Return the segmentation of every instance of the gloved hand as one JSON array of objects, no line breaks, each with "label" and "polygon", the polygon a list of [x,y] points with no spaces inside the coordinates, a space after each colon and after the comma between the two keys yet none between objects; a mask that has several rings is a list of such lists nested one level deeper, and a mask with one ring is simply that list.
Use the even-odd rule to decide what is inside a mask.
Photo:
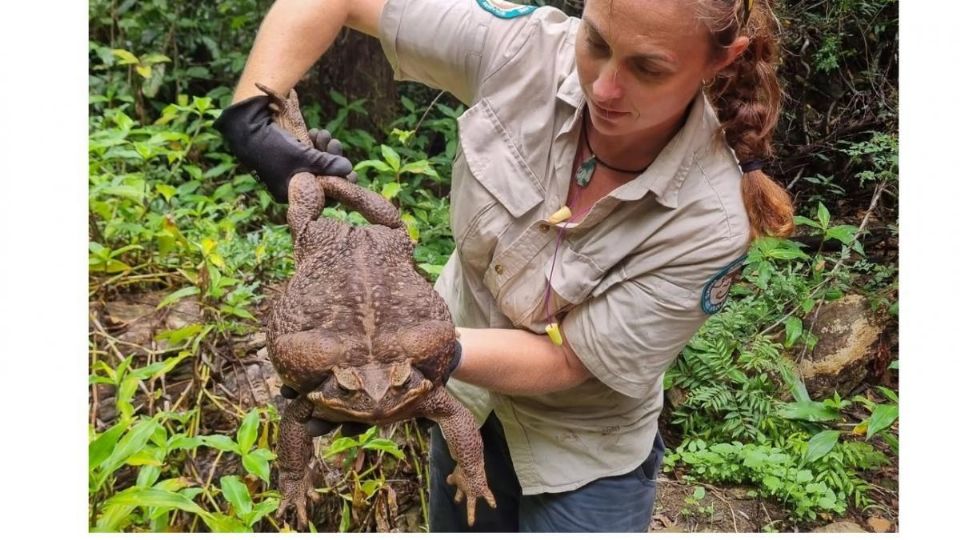
[{"label": "gloved hand", "polygon": [[273,122],[269,96],[259,95],[241,101],[224,109],[214,125],[223,135],[231,150],[242,164],[256,171],[259,178],[278,202],[287,203],[287,186],[290,178],[296,173],[307,171],[315,174],[346,177],[352,170],[352,164],[341,155],[308,147]]}]

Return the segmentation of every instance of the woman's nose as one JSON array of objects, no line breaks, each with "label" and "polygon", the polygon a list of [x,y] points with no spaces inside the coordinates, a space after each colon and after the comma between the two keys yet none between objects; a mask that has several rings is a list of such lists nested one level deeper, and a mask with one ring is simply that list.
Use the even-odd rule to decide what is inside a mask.
[{"label": "woman's nose", "polygon": [[617,100],[621,98],[623,94],[623,89],[617,81],[617,76],[618,66],[613,62],[607,62],[601,70],[598,77],[593,83],[592,87],[594,96],[597,101],[604,102],[608,102]]}]

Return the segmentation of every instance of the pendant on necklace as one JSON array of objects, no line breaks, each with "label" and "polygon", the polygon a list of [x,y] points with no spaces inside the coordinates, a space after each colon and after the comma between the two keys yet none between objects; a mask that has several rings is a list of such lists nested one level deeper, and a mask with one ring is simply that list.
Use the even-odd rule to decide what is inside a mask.
[{"label": "pendant on necklace", "polygon": [[593,155],[580,164],[575,174],[575,176],[577,183],[580,187],[585,187],[590,181],[596,168],[596,157]]}]

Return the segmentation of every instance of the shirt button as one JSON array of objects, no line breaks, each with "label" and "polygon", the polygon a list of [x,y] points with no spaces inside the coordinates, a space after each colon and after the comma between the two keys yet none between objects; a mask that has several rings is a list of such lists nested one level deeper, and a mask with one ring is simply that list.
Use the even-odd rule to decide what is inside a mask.
[{"label": "shirt button", "polygon": [[495,271],[498,275],[503,273],[504,268],[502,264],[496,264],[494,268]]},{"label": "shirt button", "polygon": [[539,229],[541,233],[546,233],[550,230],[550,226],[545,223],[543,223],[539,225]]}]

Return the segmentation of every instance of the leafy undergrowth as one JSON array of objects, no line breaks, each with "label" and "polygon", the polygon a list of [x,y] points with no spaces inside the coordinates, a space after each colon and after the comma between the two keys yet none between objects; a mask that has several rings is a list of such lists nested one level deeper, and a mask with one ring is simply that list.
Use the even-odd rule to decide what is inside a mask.
[{"label": "leafy undergrowth", "polygon": [[[184,9],[180,2],[153,0],[138,2],[91,2],[89,175],[90,367],[89,528],[98,531],[280,531],[289,527],[274,516],[279,500],[275,448],[282,401],[263,349],[262,319],[273,294],[292,271],[291,245],[282,209],[235,161],[211,126],[231,92],[221,81],[235,81],[255,29],[260,0],[234,0]],[[670,401],[660,426],[671,445],[664,467],[667,482],[734,488],[784,509],[756,525],[757,531],[806,529],[841,516],[896,516],[898,431],[897,359],[895,347],[887,348],[851,393],[812,400],[794,367],[810,358],[817,341],[810,328],[823,306],[854,292],[867,297],[875,315],[887,321],[885,342],[896,342],[897,146],[894,99],[867,101],[860,98],[852,105],[884,108],[864,129],[843,129],[827,121],[815,123],[829,132],[802,151],[815,156],[797,166],[799,229],[793,240],[762,239],[754,244],[741,277],[723,311],[709,320],[664,379]],[[403,99],[397,120],[377,135],[351,127],[365,115],[365,102],[330,91],[339,113],[323,120],[305,98],[308,124],[328,128],[342,141],[364,184],[396,203],[416,247],[415,258],[424,274],[434,279],[454,248],[448,221],[450,168],[457,146],[456,117],[463,111],[446,98]],[[312,506],[313,528],[322,531],[424,531],[426,520],[426,431],[418,422],[407,422],[354,437],[322,436],[317,442],[319,503]],[[854,86],[878,80],[884,73],[836,67],[856,60],[842,45],[856,35],[814,33],[818,79],[858,73]],[[880,17],[889,1],[840,5],[843,17]],[[703,492],[694,489],[675,514],[705,515]],[[812,28],[829,23],[834,15],[804,10],[796,20]],[[324,215],[361,224],[363,217],[334,205]],[[806,125],[808,120],[788,111],[787,125]],[[877,36],[890,31],[876,23]]]}]

